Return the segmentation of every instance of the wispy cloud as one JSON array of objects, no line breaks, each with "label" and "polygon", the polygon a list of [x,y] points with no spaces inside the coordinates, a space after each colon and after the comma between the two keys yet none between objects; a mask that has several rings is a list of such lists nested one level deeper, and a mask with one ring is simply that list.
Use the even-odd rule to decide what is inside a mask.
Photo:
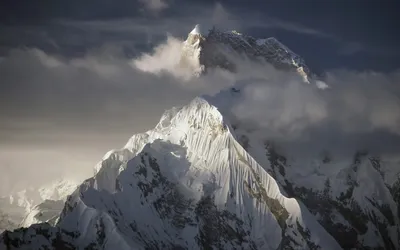
[{"label": "wispy cloud", "polygon": [[309,27],[296,23],[286,21],[273,18],[267,18],[267,20],[268,21],[257,24],[260,25],[266,28],[275,28],[284,30],[301,34],[313,35],[314,36],[331,39],[338,39],[335,35],[324,32],[313,28]]},{"label": "wispy cloud", "polygon": [[165,9],[169,6],[166,0],[139,0],[139,2],[143,4],[146,8],[147,10],[155,12],[159,12]]},{"label": "wispy cloud", "polygon": [[356,42],[350,42],[340,41],[341,46],[339,47],[338,52],[340,55],[349,56],[354,55],[359,53],[363,53],[374,56],[395,57],[399,56],[400,55],[400,51],[397,49],[388,47],[382,48],[383,47],[378,47],[370,46]]},{"label": "wispy cloud", "polygon": [[350,56],[354,55],[358,53],[364,53],[375,56],[384,56],[391,57],[398,56],[400,52],[397,50],[390,48],[386,48],[370,46],[361,42],[351,41],[334,34],[323,31],[297,23],[291,22],[284,20],[268,17],[264,17],[264,19],[258,18],[253,18],[249,21],[245,22],[246,27],[260,27],[268,29],[279,29],[300,34],[308,35],[325,39],[335,42],[337,45],[337,53],[344,56]]}]

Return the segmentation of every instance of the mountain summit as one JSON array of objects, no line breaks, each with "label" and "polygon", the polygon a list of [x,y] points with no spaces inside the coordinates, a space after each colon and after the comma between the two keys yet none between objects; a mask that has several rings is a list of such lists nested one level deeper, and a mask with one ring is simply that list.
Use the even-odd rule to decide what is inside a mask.
[{"label": "mountain summit", "polygon": [[192,35],[202,35],[201,29],[199,24],[197,24],[194,28],[189,34]]},{"label": "mountain summit", "polygon": [[205,73],[208,69],[215,68],[222,68],[234,72],[238,69],[234,61],[234,56],[245,56],[253,60],[263,60],[280,69],[292,70],[298,73],[305,82],[309,83],[311,78],[311,72],[303,59],[280,42],[276,38],[272,37],[265,39],[257,39],[240,33],[236,31],[231,31],[223,32],[218,30],[214,27],[206,33],[202,29],[198,23],[193,30],[189,33],[184,45],[181,60],[182,65],[188,64],[193,66],[193,59],[195,62],[195,74]]}]

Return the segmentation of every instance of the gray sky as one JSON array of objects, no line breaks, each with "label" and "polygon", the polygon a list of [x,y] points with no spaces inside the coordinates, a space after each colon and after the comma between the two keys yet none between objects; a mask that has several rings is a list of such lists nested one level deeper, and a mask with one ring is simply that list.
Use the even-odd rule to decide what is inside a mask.
[{"label": "gray sky", "polygon": [[[198,94],[213,93],[231,84],[232,76],[217,74],[204,79],[184,81],[173,70],[162,74],[154,74],[137,69],[134,62],[138,60],[148,66],[169,69],[179,52],[179,39],[183,39],[197,22],[207,26],[214,24],[223,29],[233,29],[258,37],[274,36],[304,58],[309,66],[319,72],[330,72],[330,83],[342,82],[335,92],[321,104],[327,106],[323,113],[339,124],[340,129],[362,125],[366,128],[378,128],[389,134],[381,138],[392,138],[397,148],[396,126],[400,124],[396,115],[398,107],[399,74],[395,72],[399,67],[399,39],[396,35],[396,3],[387,1],[329,1],[320,4],[316,1],[276,1],[262,4],[258,1],[250,1],[243,5],[243,1],[203,1],[159,0],[83,1],[52,1],[38,3],[31,1],[3,1],[0,10],[0,167],[4,179],[16,179],[15,184],[19,186],[34,184],[65,175],[82,178],[90,176],[93,167],[109,149],[122,147],[131,135],[153,128],[163,111],[177,105],[183,105]],[[358,99],[365,102],[360,108],[352,103],[339,109],[337,98],[341,100]],[[257,104],[250,95],[237,109],[249,106],[253,108],[270,101],[266,99]],[[272,88],[276,93],[286,97],[291,90]],[[349,105],[357,110],[337,116],[338,110],[348,109]],[[344,125],[340,123],[359,113],[354,123]],[[274,114],[262,116],[268,120],[259,122],[265,125]],[[360,89],[364,91],[360,96],[349,98],[350,94],[360,93]],[[314,93],[305,92],[304,98],[314,97]],[[314,123],[306,123],[305,128],[310,130]],[[144,53],[148,53],[150,59],[140,58]],[[0,193],[12,187],[1,187]],[[294,124],[291,119],[282,124]],[[353,91],[348,91],[345,84],[351,87]],[[151,50],[162,44],[156,52]],[[316,103],[322,102],[318,98],[314,99]],[[368,81],[369,88],[362,84]],[[306,114],[300,118],[311,118]],[[175,37],[167,41],[167,36]]]}]

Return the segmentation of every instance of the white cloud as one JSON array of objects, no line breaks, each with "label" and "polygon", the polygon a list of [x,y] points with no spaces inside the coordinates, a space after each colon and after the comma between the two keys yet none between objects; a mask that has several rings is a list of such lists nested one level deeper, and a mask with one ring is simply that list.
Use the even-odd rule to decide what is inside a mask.
[{"label": "white cloud", "polygon": [[333,35],[316,29],[299,24],[283,20],[271,18],[267,18],[269,20],[264,23],[264,27],[268,27],[281,29],[285,30],[302,34],[312,35],[320,37],[332,39],[336,39],[336,36]]},{"label": "white cloud", "polygon": [[190,78],[191,74],[192,73],[179,66],[181,56],[181,52],[183,47],[182,40],[177,39],[172,37],[168,37],[166,43],[160,45],[155,48],[152,54],[144,54],[139,58],[132,60],[131,65],[134,67],[136,67],[142,71],[147,72],[158,74],[165,72],[169,72],[173,74],[178,77],[186,79]]},{"label": "white cloud", "polygon": [[321,96],[315,93],[315,89],[312,88],[299,81],[285,82],[276,82],[264,81],[256,84],[250,84],[244,87],[242,99],[232,107],[232,111],[236,116],[242,120],[249,120],[266,129],[271,136],[276,137],[289,137],[296,136],[311,125],[321,122],[328,117],[326,105]]},{"label": "white cloud", "polygon": [[[315,127],[335,124],[342,132],[359,133],[372,133],[377,130],[382,130],[400,135],[400,104],[399,100],[400,92],[398,85],[400,81],[398,73],[387,74],[372,72],[362,72],[342,71],[328,72],[326,78],[316,81],[315,86],[305,85],[297,74],[279,71],[268,65],[256,65],[238,58],[236,62],[239,72],[235,75],[212,74],[201,79],[207,88],[217,85],[216,91],[240,82],[245,84],[242,91],[242,98],[232,105],[232,112],[243,119],[249,119],[268,129],[269,133],[274,136],[296,137],[305,131]],[[166,44],[157,48],[154,53],[145,55],[136,62],[140,69],[158,74],[163,70],[178,76],[182,73],[180,68],[176,66],[180,56],[180,40],[170,40]],[[191,87],[199,81],[185,77],[185,87]]]}]

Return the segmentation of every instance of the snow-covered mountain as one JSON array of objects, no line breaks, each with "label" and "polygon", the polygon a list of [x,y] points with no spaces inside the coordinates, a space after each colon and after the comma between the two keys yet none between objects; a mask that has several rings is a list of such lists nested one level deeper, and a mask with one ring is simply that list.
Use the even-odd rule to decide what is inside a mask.
[{"label": "snow-covered mountain", "polygon": [[[400,249],[400,160],[381,156],[371,155],[362,151],[352,152],[352,158],[334,158],[327,152],[313,159],[285,155],[259,129],[246,120],[232,114],[231,107],[241,100],[243,93],[241,85],[213,96],[205,96],[196,98],[184,107],[171,109],[165,112],[154,129],[132,136],[123,149],[109,151],[96,167],[94,177],[87,179],[69,196],[59,217],[53,213],[54,204],[46,201],[39,209],[43,212],[34,212],[30,218],[44,216],[49,223],[37,224],[1,234],[0,249],[325,249]],[[197,27],[188,38],[187,43],[191,36],[200,34]],[[198,63],[201,67],[208,64]]]},{"label": "snow-covered mountain", "polygon": [[[47,221],[39,219],[31,220],[26,218],[35,218],[35,214],[41,214],[41,208],[47,207],[48,203],[55,204],[59,202],[63,203],[69,194],[70,194],[79,186],[76,181],[60,179],[39,187],[32,187],[19,191],[11,193],[8,197],[0,197],[0,213],[2,213],[4,218],[4,222],[0,222],[5,225],[0,227],[0,231],[12,229],[19,225],[24,226],[28,226],[35,223]],[[58,205],[51,210],[55,213],[61,212],[63,206]],[[11,223],[6,223],[7,220]]]},{"label": "snow-covered mountain", "polygon": [[65,199],[60,199],[62,200],[46,200],[37,205],[30,210],[30,211],[24,218],[20,224],[21,227],[29,227],[30,225],[45,222],[49,223],[52,225],[54,225],[64,207]]},{"label": "snow-covered mountain", "polygon": [[[333,237],[327,233],[305,206],[294,199],[283,196],[276,181],[251,157],[237,141],[232,128],[215,106],[201,98],[197,98],[181,109],[174,109],[167,112],[155,129],[146,133],[133,136],[122,150],[110,152],[105,157],[95,177],[87,180],[68,199],[57,226],[63,232],[70,232],[77,236],[69,243],[75,246],[114,249],[175,249],[206,249],[214,247],[228,249],[238,248],[251,249],[274,249],[281,248],[305,249],[318,246],[324,249],[336,249],[341,248]],[[41,244],[53,244],[39,239],[40,233],[30,228],[24,235],[24,242],[28,239],[33,242],[40,240]],[[5,234],[11,245],[17,232]],[[61,239],[68,236],[61,233]],[[38,245],[29,245],[34,249]]]},{"label": "snow-covered mountain", "polygon": [[192,67],[193,72],[198,75],[207,72],[208,69],[219,67],[234,72],[238,69],[233,60],[233,56],[245,56],[253,60],[263,60],[270,63],[280,69],[292,70],[298,73],[305,82],[310,83],[312,76],[310,69],[302,58],[280,42],[276,38],[272,37],[265,39],[256,39],[250,36],[234,31],[223,32],[216,29],[215,27],[207,32],[202,31],[201,26],[197,25],[189,34],[184,44],[181,60],[181,65]]}]

